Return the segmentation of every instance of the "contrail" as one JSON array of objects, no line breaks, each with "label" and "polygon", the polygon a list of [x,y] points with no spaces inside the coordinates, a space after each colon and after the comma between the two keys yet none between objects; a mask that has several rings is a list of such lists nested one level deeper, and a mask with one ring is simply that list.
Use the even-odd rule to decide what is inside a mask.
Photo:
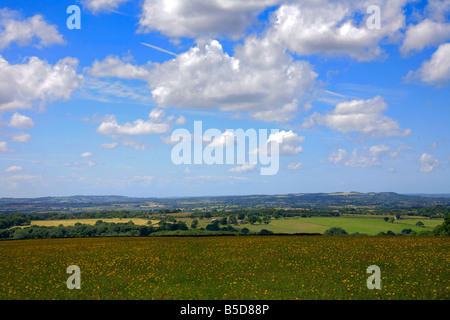
[{"label": "contrail", "polygon": [[141,44],[152,48],[166,53],[170,54],[174,56],[176,56],[178,55],[174,53],[161,48],[156,46],[141,42]]}]

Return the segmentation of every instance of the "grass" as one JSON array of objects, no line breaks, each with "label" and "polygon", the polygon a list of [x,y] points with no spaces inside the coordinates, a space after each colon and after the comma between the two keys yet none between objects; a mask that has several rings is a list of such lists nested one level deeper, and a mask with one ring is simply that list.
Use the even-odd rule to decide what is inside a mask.
[{"label": "grass", "polygon": [[328,227],[318,224],[309,222],[308,220],[301,218],[289,218],[287,219],[271,220],[269,224],[246,224],[241,226],[241,229],[245,227],[254,232],[258,232],[262,230],[262,229],[266,229],[276,233],[322,233],[326,231]]},{"label": "grass", "polygon": [[443,223],[443,219],[429,219],[421,217],[422,218],[415,218],[409,219],[407,218],[399,220],[397,220],[393,223],[396,224],[411,225],[415,226],[415,224],[419,221],[421,221],[424,225],[426,227],[433,228]]},{"label": "grass", "polygon": [[343,229],[350,233],[361,233],[369,235],[375,235],[381,232],[392,231],[396,233],[400,233],[404,229],[411,229],[414,231],[423,231],[425,228],[415,226],[402,224],[398,223],[390,223],[380,219],[376,219],[332,217],[313,217],[309,218],[298,218],[309,222],[324,226],[328,228],[334,227],[338,227]]},{"label": "grass", "polygon": [[254,232],[258,232],[262,229],[266,229],[278,233],[322,233],[332,227],[338,227],[343,229],[350,233],[357,233],[371,235],[375,235],[382,232],[392,231],[396,233],[400,233],[405,229],[411,229],[418,232],[425,230],[429,230],[437,225],[442,224],[443,219],[435,219],[437,220],[424,219],[420,220],[424,223],[425,227],[414,226],[418,219],[410,219],[400,220],[393,223],[386,222],[380,218],[338,217],[314,217],[306,218],[294,217],[283,219],[272,219],[269,224],[245,224],[236,228],[240,229],[245,227]]},{"label": "grass", "polygon": [[[437,299],[448,300],[450,296],[450,244],[447,238],[442,237],[296,236],[240,236],[228,237],[217,236],[213,237],[146,237],[18,240],[0,242],[0,299],[103,299],[249,299],[285,300],[300,299]],[[367,267],[374,264],[381,268],[382,290],[369,290],[366,285]],[[65,284],[69,276],[65,270],[70,264],[81,267],[81,290],[69,290]]]},{"label": "grass", "polygon": [[[425,230],[429,230],[442,223],[443,219],[415,219],[417,218],[397,220],[393,223],[386,222],[379,217],[370,216],[356,217],[313,217],[307,218],[295,217],[283,219],[271,219],[270,224],[258,223],[253,225],[249,223],[233,227],[239,230],[245,227],[252,232],[258,232],[265,228],[275,233],[323,233],[328,229],[332,227],[338,227],[343,229],[350,233],[357,233],[371,235],[375,235],[382,232],[392,231],[396,233],[401,233],[403,229],[411,229],[418,232]],[[36,220],[31,222],[31,225],[48,226],[57,226],[61,224],[65,226],[73,225],[78,222],[85,224],[94,224],[98,219],[68,219],[66,220]],[[105,222],[124,223],[132,221],[137,225],[146,225],[149,220],[140,218],[114,218],[110,219],[100,219]],[[211,223],[212,219],[221,219],[221,217],[214,217],[206,219],[198,219],[198,225],[197,229],[204,228]],[[185,217],[179,217],[176,221],[184,221],[189,228],[194,219]],[[424,227],[415,226],[415,223],[420,220],[424,223]],[[158,224],[159,220],[151,220],[154,225]]]}]

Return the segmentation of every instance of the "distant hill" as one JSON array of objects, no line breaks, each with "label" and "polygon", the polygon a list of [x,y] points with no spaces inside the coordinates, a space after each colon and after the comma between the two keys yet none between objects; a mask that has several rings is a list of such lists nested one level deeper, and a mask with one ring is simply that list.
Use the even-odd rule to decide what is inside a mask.
[{"label": "distant hill", "polygon": [[450,195],[407,195],[390,192],[370,193],[348,192],[336,192],[334,193],[312,193],[268,195],[221,196],[201,197],[159,198],[154,197],[144,198],[138,198],[112,195],[108,196],[85,196],[81,195],[62,197],[20,198],[0,198],[0,213],[19,212],[33,213],[46,212],[72,212],[118,210],[141,211],[154,211],[165,208],[179,208],[186,211],[199,210],[250,208],[319,208],[350,207],[383,208],[416,208],[439,205],[450,206]]}]

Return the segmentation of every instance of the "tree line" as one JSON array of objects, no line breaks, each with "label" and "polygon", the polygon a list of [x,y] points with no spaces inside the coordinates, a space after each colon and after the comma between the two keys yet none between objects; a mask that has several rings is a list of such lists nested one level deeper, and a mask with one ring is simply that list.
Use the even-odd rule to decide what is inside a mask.
[{"label": "tree line", "polygon": [[106,222],[99,220],[93,225],[83,224],[78,222],[73,226],[65,226],[61,225],[57,226],[38,226],[34,225],[23,228],[18,227],[8,229],[0,230],[0,239],[27,239],[50,238],[63,238],[86,237],[122,236],[148,236],[153,233],[160,231],[164,231],[187,230],[188,228],[184,222],[170,223],[165,222],[161,225],[157,227],[149,225],[137,225],[130,221],[126,223],[120,223]]}]

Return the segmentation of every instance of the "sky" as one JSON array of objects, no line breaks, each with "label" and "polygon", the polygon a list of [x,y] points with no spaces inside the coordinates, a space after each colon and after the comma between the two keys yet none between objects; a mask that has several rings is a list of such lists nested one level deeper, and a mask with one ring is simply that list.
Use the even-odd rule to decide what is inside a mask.
[{"label": "sky", "polygon": [[[119,195],[139,197],[161,197],[338,192],[450,193],[450,129],[450,1],[324,0],[169,0],[74,0],[42,1],[2,0],[0,4],[0,197],[31,197],[85,195]],[[228,133],[240,130],[258,133],[258,146],[252,149],[249,138],[243,159],[238,160],[237,153],[227,161],[206,162],[204,152],[210,148],[218,159]],[[201,123],[200,146],[201,163],[174,161],[174,153],[183,141],[193,147],[195,123]],[[250,155],[276,143],[279,151],[276,155],[279,162],[275,174],[260,174],[266,165],[260,158],[252,162]],[[232,135],[232,145],[237,151],[239,139]],[[178,140],[170,139],[175,132],[185,132]]]}]

